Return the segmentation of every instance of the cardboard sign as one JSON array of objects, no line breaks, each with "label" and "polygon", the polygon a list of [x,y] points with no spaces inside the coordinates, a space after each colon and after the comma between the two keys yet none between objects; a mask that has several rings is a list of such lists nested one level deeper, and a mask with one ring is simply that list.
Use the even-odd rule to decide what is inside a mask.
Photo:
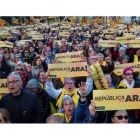
[{"label": "cardboard sign", "polygon": [[87,71],[87,63],[85,62],[78,62],[76,63],[68,63],[52,64],[48,64],[48,68],[50,72],[50,77],[52,78],[67,77],[76,77],[87,76],[89,75]]},{"label": "cardboard sign", "polygon": [[123,44],[131,42],[129,41],[131,40],[135,40],[136,36],[135,35],[131,35],[131,36],[118,37],[116,37],[116,41],[120,43],[124,43]]},{"label": "cardboard sign", "polygon": [[133,48],[140,48],[140,40],[131,40],[130,43],[130,47]]},{"label": "cardboard sign", "polygon": [[7,80],[8,79],[0,79],[0,93],[9,93],[10,92],[7,87],[7,82],[6,84]]},{"label": "cardboard sign", "polygon": [[93,90],[93,99],[95,103],[96,108],[95,106],[96,111],[114,110],[122,110],[126,109],[124,110],[131,109],[140,109],[140,88],[134,88],[130,89],[117,89],[113,90],[113,93],[112,90]]},{"label": "cardboard sign", "polygon": [[115,44],[118,43],[114,40],[99,40],[99,46],[106,47],[115,47]]},{"label": "cardboard sign", "polygon": [[139,72],[140,70],[139,66],[140,68],[140,62],[136,62],[134,63],[129,63],[125,64],[115,65],[115,69],[117,73],[122,73],[124,69],[128,67],[132,68],[134,72]]},{"label": "cardboard sign", "polygon": [[77,51],[75,52],[71,52],[65,53],[55,54],[55,58],[57,58],[57,63],[62,63],[71,62],[75,62],[82,61],[82,54],[83,56],[82,51]]}]

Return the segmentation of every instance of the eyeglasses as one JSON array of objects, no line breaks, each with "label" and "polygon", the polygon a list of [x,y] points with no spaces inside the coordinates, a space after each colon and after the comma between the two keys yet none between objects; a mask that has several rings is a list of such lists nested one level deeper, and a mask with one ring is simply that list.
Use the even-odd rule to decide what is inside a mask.
[{"label": "eyeglasses", "polygon": [[68,106],[69,104],[71,106],[75,103],[70,102],[72,103],[66,104],[68,103],[64,103],[64,106]]},{"label": "eyeglasses", "polygon": [[20,59],[20,57],[16,57],[15,59]]},{"label": "eyeglasses", "polygon": [[66,85],[73,85],[75,83],[66,83]]},{"label": "eyeglasses", "polygon": [[23,52],[28,54],[30,52]]},{"label": "eyeglasses", "polygon": [[124,75],[133,75],[133,73],[127,73]]},{"label": "eyeglasses", "polygon": [[23,71],[23,69],[22,68],[18,69],[18,68],[14,70],[18,71],[20,71],[18,70]]},{"label": "eyeglasses", "polygon": [[89,60],[98,60],[98,58],[92,58]]},{"label": "eyeglasses", "polygon": [[15,84],[19,81],[21,80],[14,80],[12,81],[7,81],[7,84],[9,85],[12,84],[10,83]]},{"label": "eyeglasses", "polygon": [[116,117],[120,120],[122,120],[124,118],[126,120],[130,117],[127,116],[113,116]]}]

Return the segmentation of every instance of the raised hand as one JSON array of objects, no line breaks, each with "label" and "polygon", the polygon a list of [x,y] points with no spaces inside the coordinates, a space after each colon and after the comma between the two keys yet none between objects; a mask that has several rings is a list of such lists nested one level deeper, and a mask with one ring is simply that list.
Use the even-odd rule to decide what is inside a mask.
[{"label": "raised hand", "polygon": [[45,61],[45,57],[43,53],[41,53],[40,57],[41,61]]},{"label": "raised hand", "polygon": [[25,66],[27,67],[26,68],[29,73],[31,70],[31,65],[29,64]]},{"label": "raised hand", "polygon": [[86,86],[85,82],[81,82],[81,86],[79,83],[78,85],[80,89],[81,95],[83,97],[87,96],[86,95],[87,85]]},{"label": "raised hand", "polygon": [[96,111],[95,108],[95,104],[93,100],[91,100],[91,102],[89,106],[89,111],[91,115],[95,115]]},{"label": "raised hand", "polygon": [[45,75],[46,77],[46,81],[49,82],[50,82],[50,77],[49,79],[50,75],[50,71],[48,69]]}]

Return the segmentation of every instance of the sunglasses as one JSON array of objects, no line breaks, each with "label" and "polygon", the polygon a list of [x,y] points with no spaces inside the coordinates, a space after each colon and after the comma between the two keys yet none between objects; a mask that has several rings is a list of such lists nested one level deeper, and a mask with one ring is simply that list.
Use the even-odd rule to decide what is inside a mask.
[{"label": "sunglasses", "polygon": [[22,68],[18,69],[17,67],[16,71],[20,71],[18,70],[23,71],[23,69]]},{"label": "sunglasses", "polygon": [[122,120],[124,118],[126,120],[130,117],[127,116],[113,116],[116,117],[120,120]]},{"label": "sunglasses", "polygon": [[133,73],[127,73],[124,75],[133,75]]}]

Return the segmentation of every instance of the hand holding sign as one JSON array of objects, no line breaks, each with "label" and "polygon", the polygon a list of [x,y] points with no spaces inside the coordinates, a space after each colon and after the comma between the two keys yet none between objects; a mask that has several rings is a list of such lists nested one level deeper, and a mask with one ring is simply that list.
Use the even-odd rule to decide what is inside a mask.
[{"label": "hand holding sign", "polygon": [[48,69],[45,75],[46,77],[46,81],[49,82],[50,82],[50,77],[49,79],[50,75],[50,71]]},{"label": "hand holding sign", "polygon": [[95,104],[93,100],[91,100],[91,102],[89,106],[89,111],[91,115],[95,115],[96,111],[95,108]]}]

